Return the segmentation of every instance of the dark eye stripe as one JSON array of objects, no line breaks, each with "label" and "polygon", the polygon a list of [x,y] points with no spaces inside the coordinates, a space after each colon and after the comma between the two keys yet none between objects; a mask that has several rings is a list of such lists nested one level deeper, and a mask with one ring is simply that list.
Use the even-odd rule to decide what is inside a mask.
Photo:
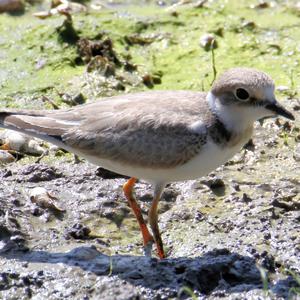
[{"label": "dark eye stripe", "polygon": [[252,97],[249,99],[249,103],[253,104],[251,105],[260,106],[264,106],[266,104],[264,100],[259,100],[253,97]]}]

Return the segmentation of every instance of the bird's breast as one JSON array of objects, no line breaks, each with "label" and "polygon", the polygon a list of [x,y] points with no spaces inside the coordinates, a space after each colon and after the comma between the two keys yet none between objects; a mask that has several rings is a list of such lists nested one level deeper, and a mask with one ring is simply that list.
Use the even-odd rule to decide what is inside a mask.
[{"label": "bird's breast", "polygon": [[232,133],[231,137],[228,142],[226,146],[230,148],[237,147],[235,146],[241,147],[247,143],[251,138],[253,133],[253,126],[250,126],[245,129],[241,131],[233,132]]},{"label": "bird's breast", "polygon": [[211,139],[210,138],[199,154],[189,161],[183,165],[177,168],[172,177],[178,177],[173,180],[186,180],[195,179],[206,175],[214,170],[223,164],[235,155],[240,149],[243,145],[236,143],[231,146],[221,146],[215,143]]}]

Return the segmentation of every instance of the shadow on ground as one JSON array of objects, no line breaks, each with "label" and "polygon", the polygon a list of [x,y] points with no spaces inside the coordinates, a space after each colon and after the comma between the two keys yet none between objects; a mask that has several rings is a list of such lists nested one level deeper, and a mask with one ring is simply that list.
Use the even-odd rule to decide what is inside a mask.
[{"label": "shadow on ground", "polygon": [[261,288],[261,276],[254,259],[231,252],[226,249],[220,249],[208,252],[201,257],[191,258],[170,258],[162,260],[140,256],[122,255],[118,255],[108,256],[101,253],[93,246],[82,246],[74,249],[66,253],[52,253],[45,251],[39,251],[31,250],[25,253],[5,254],[1,255],[7,259],[14,259],[21,262],[31,263],[64,264],[73,267],[75,266],[80,268],[84,271],[91,272],[98,276],[116,276],[126,281],[135,286],[141,286],[150,290],[169,289],[178,292],[181,287],[188,287],[200,294],[208,295],[213,292],[219,291],[227,291],[233,288],[235,292],[241,292]]}]

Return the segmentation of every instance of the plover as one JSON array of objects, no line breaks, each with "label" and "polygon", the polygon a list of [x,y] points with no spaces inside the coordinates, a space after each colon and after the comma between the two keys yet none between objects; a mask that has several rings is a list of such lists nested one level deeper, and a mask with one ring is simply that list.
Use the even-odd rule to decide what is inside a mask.
[{"label": "plover", "polygon": [[[153,91],[115,96],[72,108],[53,111],[41,110],[0,110],[0,127],[16,130],[48,141],[85,158],[92,163],[131,177],[123,187],[124,193],[138,221],[147,253],[151,253],[152,243],[156,244],[158,256],[163,259],[165,255],[158,224],[158,204],[165,185],[170,182],[193,179],[206,175],[229,159],[251,138],[254,122],[262,118],[280,115],[294,121],[293,115],[278,103],[274,95],[274,82],[267,74],[251,68],[233,68],[223,73],[213,85],[209,93],[186,91]],[[143,179],[153,185],[153,199],[148,217],[152,234],[149,231],[133,192],[134,185],[137,179]]]}]

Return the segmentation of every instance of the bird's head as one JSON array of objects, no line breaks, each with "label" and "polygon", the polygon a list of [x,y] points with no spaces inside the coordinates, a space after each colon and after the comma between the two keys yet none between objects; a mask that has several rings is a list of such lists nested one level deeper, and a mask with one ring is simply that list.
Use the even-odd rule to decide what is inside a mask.
[{"label": "bird's head", "polygon": [[265,117],[270,117],[280,115],[294,121],[294,116],[280,104],[279,104],[274,95],[274,81],[266,74],[257,70],[249,68],[232,68],[222,74],[213,85],[208,97],[211,106],[219,116],[222,116],[227,124],[232,121],[236,127],[236,122],[248,124]]}]

